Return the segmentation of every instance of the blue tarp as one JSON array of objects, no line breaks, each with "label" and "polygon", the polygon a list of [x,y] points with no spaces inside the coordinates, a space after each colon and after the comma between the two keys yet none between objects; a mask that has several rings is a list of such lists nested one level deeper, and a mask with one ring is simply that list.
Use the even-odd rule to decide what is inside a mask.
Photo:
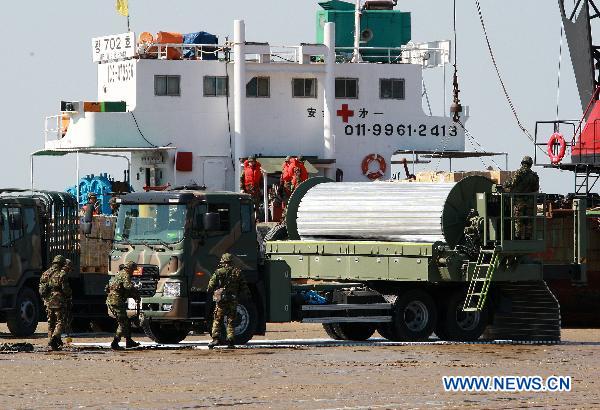
[{"label": "blue tarp", "polygon": [[[201,32],[189,33],[183,35],[183,44],[218,44],[218,36],[202,31]],[[216,54],[212,54],[217,48],[207,47],[203,47],[202,59],[207,60],[216,60],[217,58]],[[195,56],[194,49],[188,49],[184,51],[184,58],[191,58]]]}]

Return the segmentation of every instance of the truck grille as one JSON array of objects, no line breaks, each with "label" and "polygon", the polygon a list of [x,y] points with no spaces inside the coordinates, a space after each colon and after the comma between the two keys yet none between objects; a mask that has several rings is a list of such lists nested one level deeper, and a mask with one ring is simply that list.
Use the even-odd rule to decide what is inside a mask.
[{"label": "truck grille", "polygon": [[134,286],[139,292],[141,297],[151,297],[155,295],[159,278],[159,270],[158,266],[152,265],[139,265],[142,269],[142,276],[133,276],[132,281]]}]

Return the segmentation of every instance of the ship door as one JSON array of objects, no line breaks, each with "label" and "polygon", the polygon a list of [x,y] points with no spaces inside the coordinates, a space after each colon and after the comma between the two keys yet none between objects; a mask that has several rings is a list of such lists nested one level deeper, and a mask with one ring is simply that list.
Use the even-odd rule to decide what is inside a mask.
[{"label": "ship door", "polygon": [[224,180],[225,180],[224,176],[227,170],[224,160],[220,159],[206,159],[203,164],[203,185],[210,191],[216,191],[225,190]]}]

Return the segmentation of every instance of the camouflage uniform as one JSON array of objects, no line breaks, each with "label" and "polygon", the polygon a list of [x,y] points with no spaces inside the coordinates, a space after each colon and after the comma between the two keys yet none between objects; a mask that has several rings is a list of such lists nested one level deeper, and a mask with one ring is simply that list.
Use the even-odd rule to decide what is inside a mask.
[{"label": "camouflage uniform", "polygon": [[71,299],[72,293],[65,272],[62,268],[67,260],[58,254],[54,259],[51,267],[43,273],[40,279],[39,292],[44,302],[48,318],[48,345],[54,350],[59,349],[62,344],[61,336],[68,315],[67,308],[67,302]]},{"label": "camouflage uniform", "polygon": [[213,340],[209,346],[211,348],[219,343],[222,339],[221,329],[226,316],[226,336],[228,346],[233,347],[234,343],[234,325],[239,297],[250,293],[245,280],[239,268],[233,266],[231,254],[225,253],[222,257],[219,266],[211,278],[208,287],[208,292],[213,294],[213,299],[215,303],[214,316],[213,314],[212,336]]},{"label": "camouflage uniform", "polygon": [[[514,225],[515,227],[515,239],[532,239],[532,224],[530,219],[520,219],[523,217],[531,217],[535,215],[535,210],[536,202],[534,198],[529,196],[516,196],[513,201],[513,215],[515,219]],[[506,192],[517,194],[530,193],[535,193],[539,191],[539,177],[531,168],[533,162],[531,157],[525,156],[521,163],[521,167],[505,185]]]},{"label": "camouflage uniform", "polygon": [[126,263],[120,271],[112,278],[107,286],[107,298],[106,303],[109,310],[118,322],[118,326],[115,336],[110,346],[114,349],[120,349],[119,344],[121,337],[125,337],[126,341],[126,347],[136,347],[140,345],[131,339],[130,321],[127,315],[127,302],[128,298],[133,298],[139,301],[140,296],[131,279],[132,272],[137,268],[137,264],[131,261]]},{"label": "camouflage uniform", "polygon": [[469,256],[476,257],[478,254],[481,246],[483,242],[483,225],[484,219],[480,216],[476,210],[471,210],[468,216],[468,225],[464,229],[465,242],[465,246]]}]

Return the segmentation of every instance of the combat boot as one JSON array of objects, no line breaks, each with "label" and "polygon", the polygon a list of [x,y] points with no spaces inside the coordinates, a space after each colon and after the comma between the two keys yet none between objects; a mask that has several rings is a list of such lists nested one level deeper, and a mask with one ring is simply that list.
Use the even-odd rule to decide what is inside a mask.
[{"label": "combat boot", "polygon": [[122,349],[119,344],[120,340],[120,337],[115,336],[110,346],[112,350],[120,350]]},{"label": "combat boot", "polygon": [[212,349],[216,346],[219,345],[219,340],[215,338],[213,338],[213,340],[208,344],[208,348],[211,349]]},{"label": "combat boot", "polygon": [[60,338],[59,338],[56,336],[54,336],[51,340],[49,344],[51,350],[55,351],[60,350],[61,344]]},{"label": "combat boot", "polygon": [[130,338],[126,338],[126,348],[135,348],[140,346],[140,344],[139,342],[135,342],[134,340]]},{"label": "combat boot", "polygon": [[227,348],[230,349],[236,349],[235,344],[233,340],[228,340],[227,343]]}]

